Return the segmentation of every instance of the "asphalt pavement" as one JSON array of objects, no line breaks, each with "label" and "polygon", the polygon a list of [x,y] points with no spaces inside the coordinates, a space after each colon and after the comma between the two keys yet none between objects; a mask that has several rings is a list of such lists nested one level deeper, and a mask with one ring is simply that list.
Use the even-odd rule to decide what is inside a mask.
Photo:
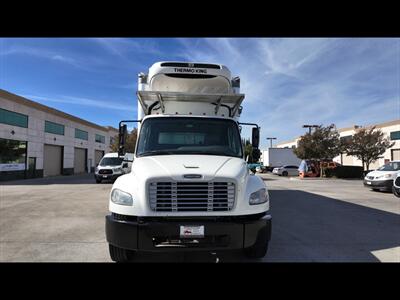
[{"label": "asphalt pavement", "polygon": [[[361,180],[301,180],[297,178],[281,177],[270,174],[256,175],[263,177],[270,191],[271,213],[273,218],[272,237],[266,257],[256,261],[246,259],[240,251],[212,253],[139,254],[134,262],[227,262],[400,262],[400,199],[390,193],[374,192],[364,187]],[[108,212],[108,197],[111,187],[111,183],[96,184],[92,175],[84,175],[14,181],[0,183],[0,262],[110,262],[104,231],[104,217]]]}]

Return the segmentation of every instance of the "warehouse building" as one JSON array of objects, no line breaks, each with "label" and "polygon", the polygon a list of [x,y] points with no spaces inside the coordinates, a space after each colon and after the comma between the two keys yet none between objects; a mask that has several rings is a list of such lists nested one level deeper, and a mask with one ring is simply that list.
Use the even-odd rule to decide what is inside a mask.
[{"label": "warehouse building", "polygon": [[[395,143],[391,148],[387,149],[385,153],[376,161],[369,166],[370,170],[376,169],[390,161],[396,160],[400,160],[400,120],[396,120],[388,122],[365,126],[366,127],[358,126],[354,126],[346,128],[338,129],[339,134],[341,139],[347,139],[352,137],[356,132],[360,128],[365,128],[369,129],[375,126],[376,128],[381,130],[384,134],[390,141]],[[333,159],[333,160],[343,165],[362,166],[362,161],[353,156],[349,156],[345,154],[341,154]],[[282,148],[293,148],[297,147],[298,142],[301,138],[299,137],[295,139],[295,140],[278,144],[277,147]]]},{"label": "warehouse building", "polygon": [[87,121],[0,89],[0,180],[6,180],[76,174],[94,172],[94,169],[104,154],[110,152],[110,145],[118,134],[118,130],[110,126],[104,127]]}]

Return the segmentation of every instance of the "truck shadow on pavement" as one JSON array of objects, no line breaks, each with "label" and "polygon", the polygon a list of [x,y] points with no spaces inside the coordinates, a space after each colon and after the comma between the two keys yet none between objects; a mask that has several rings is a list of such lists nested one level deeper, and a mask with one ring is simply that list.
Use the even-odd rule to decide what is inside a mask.
[{"label": "truck shadow on pavement", "polygon": [[[270,190],[272,222],[272,237],[266,257],[260,260],[248,260],[241,251],[227,252],[217,252],[217,256],[203,252],[181,253],[140,253],[133,262],[216,262],[216,256],[220,262],[380,262],[381,260],[376,256],[372,252],[400,246],[400,218],[398,214],[388,212],[342,201],[340,200],[298,190]],[[397,258],[392,255],[391,260],[400,261],[400,254]]]},{"label": "truck shadow on pavement", "polygon": [[[397,214],[311,193],[298,190],[270,190],[271,210],[273,222],[270,248],[265,261],[290,261],[295,262],[299,261],[312,262],[377,262],[381,261],[372,252],[400,246],[400,216]],[[400,255],[395,259],[400,261]]]}]

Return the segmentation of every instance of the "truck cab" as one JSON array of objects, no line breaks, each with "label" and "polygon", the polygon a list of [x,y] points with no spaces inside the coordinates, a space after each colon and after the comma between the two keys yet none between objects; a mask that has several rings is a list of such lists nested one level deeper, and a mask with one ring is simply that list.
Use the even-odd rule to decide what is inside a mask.
[{"label": "truck cab", "polygon": [[252,145],[257,150],[259,141],[259,128],[256,124],[239,122],[244,95],[239,93],[239,77],[232,78],[229,69],[223,65],[179,62],[160,62],[154,64],[147,74],[139,73],[138,95],[138,119],[120,121],[119,155],[123,156],[127,122],[138,123],[138,137],[131,172],[117,178],[111,190],[109,202],[110,214],[106,216],[106,236],[112,261],[123,262],[131,260],[137,252],[144,251],[156,252],[165,251],[205,251],[216,252],[220,250],[242,249],[249,258],[260,258],[266,255],[271,234],[271,220],[268,190],[263,180],[248,171],[240,134],[241,126],[252,126]]}]

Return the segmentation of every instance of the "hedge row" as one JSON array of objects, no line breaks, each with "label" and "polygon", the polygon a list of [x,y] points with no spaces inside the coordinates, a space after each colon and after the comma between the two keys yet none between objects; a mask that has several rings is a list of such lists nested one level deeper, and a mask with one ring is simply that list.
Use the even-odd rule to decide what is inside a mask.
[{"label": "hedge row", "polygon": [[363,172],[363,167],[359,166],[337,166],[336,168],[332,169],[326,169],[325,172],[326,177],[347,178],[363,178],[364,170]]}]

